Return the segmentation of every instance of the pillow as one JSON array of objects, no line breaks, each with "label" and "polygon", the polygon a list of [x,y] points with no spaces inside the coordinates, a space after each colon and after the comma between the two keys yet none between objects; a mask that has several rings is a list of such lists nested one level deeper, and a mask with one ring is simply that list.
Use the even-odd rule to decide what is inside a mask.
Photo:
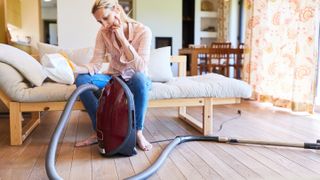
[{"label": "pillow", "polygon": [[173,76],[170,64],[171,51],[171,47],[169,46],[167,47],[165,47],[156,49],[152,49],[150,53],[150,58],[148,66],[148,72],[150,79],[154,82],[166,82],[173,78]]},{"label": "pillow", "polygon": [[58,46],[48,44],[44,43],[37,43],[40,59],[46,54],[60,53],[65,54],[66,54],[69,59],[73,62],[78,65],[85,64],[89,63],[93,57],[94,49],[93,47],[84,48],[72,49],[65,49]]},{"label": "pillow", "polygon": [[21,50],[11,46],[4,44],[0,44],[0,62],[6,63],[6,64],[10,65],[19,71],[28,81],[37,86],[41,86],[43,82],[47,77],[40,63],[31,56],[25,52]]},{"label": "pillow", "polygon": [[50,79],[56,82],[64,84],[68,84],[70,85],[74,83],[75,78],[73,72],[73,67],[70,61],[67,59],[62,55],[58,53],[54,53],[56,54],[46,54],[41,58],[41,62],[44,68],[45,72]]}]

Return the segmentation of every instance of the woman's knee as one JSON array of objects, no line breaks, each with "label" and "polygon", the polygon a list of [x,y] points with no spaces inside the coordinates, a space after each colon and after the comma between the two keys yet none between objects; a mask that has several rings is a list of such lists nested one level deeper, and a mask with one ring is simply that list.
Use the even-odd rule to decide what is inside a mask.
[{"label": "woman's knee", "polygon": [[144,73],[142,73],[138,72],[134,74],[131,79],[133,85],[140,89],[140,88],[143,89],[147,89],[148,79]]},{"label": "woman's knee", "polygon": [[86,84],[90,82],[91,82],[91,78],[90,75],[86,74],[79,74],[76,79],[75,82],[75,83],[77,87],[81,85]]}]

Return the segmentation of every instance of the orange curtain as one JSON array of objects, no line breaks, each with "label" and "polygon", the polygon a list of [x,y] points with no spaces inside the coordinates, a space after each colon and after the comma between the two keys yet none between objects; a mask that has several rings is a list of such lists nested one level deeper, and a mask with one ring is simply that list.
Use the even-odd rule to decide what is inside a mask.
[{"label": "orange curtain", "polygon": [[243,74],[244,80],[253,86],[254,94],[254,98],[260,101],[270,102],[277,106],[289,108],[295,111],[302,111],[313,112],[315,98],[318,56],[320,12],[320,0],[246,0],[247,20],[245,56]]}]

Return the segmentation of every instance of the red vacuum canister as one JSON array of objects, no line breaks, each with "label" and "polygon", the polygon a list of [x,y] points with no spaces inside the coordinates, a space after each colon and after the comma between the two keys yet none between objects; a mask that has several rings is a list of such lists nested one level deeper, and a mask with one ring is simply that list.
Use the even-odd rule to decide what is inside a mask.
[{"label": "red vacuum canister", "polygon": [[113,76],[108,85],[107,84],[102,93],[99,100],[99,105],[97,111],[97,133],[99,150],[102,155],[107,156],[111,156],[117,154],[127,156],[131,156],[137,153],[135,148],[136,142],[135,112],[133,96],[129,88],[123,80],[119,77]]}]

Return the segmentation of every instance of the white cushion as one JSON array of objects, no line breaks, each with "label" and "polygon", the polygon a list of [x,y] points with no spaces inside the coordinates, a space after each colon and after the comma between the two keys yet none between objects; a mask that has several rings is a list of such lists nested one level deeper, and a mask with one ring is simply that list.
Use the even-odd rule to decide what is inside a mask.
[{"label": "white cushion", "polygon": [[58,53],[54,53],[56,54],[45,54],[41,59],[41,64],[42,64],[47,75],[50,79],[56,82],[64,84],[73,84],[75,79],[71,65],[69,64],[67,59],[65,57]]},{"label": "white cushion", "polygon": [[171,54],[170,56],[171,51],[171,47],[169,46],[167,47],[165,47],[156,49],[152,49],[150,53],[150,58],[148,66],[148,72],[150,79],[154,82],[166,82],[173,78],[173,76],[170,64],[170,60]]},{"label": "white cushion", "polygon": [[160,99],[188,98],[206,97],[219,98],[231,98],[236,97],[243,98],[247,98],[251,97],[252,90],[249,84],[243,81],[227,77],[214,73],[198,76],[176,77],[165,83],[160,83],[156,82],[152,83],[152,88],[149,94],[149,100]]},{"label": "white cushion", "polygon": [[25,52],[21,50],[11,46],[4,44],[0,44],[0,62],[6,63],[6,64],[10,65],[19,71],[28,81],[37,86],[41,86],[43,82],[47,77],[40,63],[31,56]]},{"label": "white cushion", "polygon": [[61,48],[61,47],[44,43],[37,43],[38,48],[40,57],[40,60],[45,54],[60,53],[65,53],[71,61],[78,65],[85,64],[89,63],[93,57],[94,49],[93,47],[84,48],[72,49]]}]

